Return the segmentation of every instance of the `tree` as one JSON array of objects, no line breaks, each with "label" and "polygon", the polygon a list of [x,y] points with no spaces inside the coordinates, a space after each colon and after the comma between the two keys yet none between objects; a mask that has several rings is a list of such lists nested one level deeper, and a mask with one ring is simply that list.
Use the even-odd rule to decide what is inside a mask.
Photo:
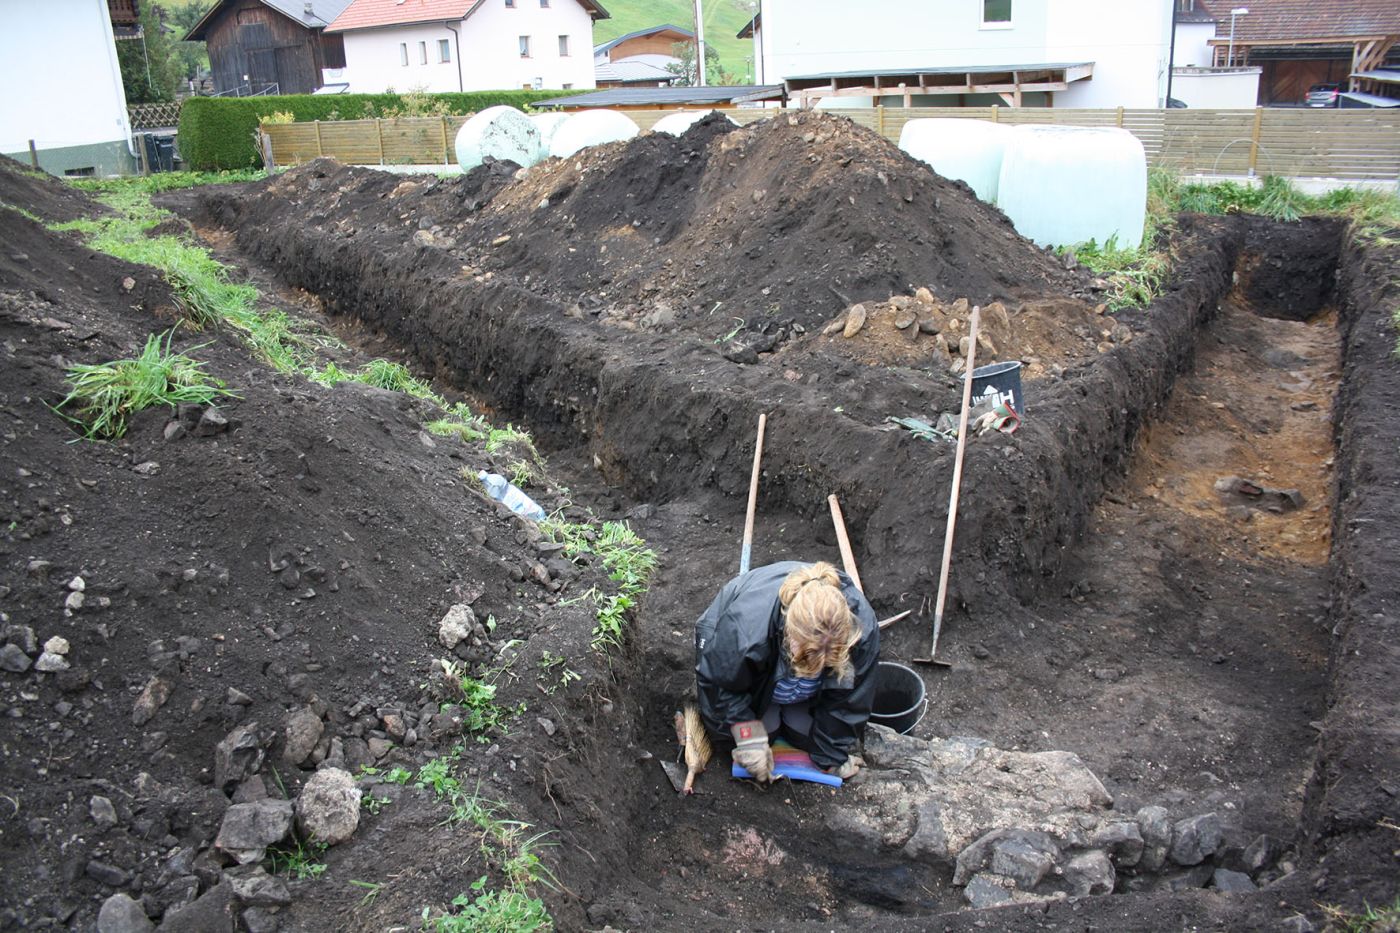
[{"label": "tree", "polygon": [[[668,71],[680,77],[673,82],[673,86],[695,86],[698,82],[695,58],[695,44],[691,42],[679,42],[672,45],[672,54],[681,61],[666,66]],[[723,69],[718,52],[713,45],[705,43],[706,79],[708,84],[714,86],[734,85],[739,83],[736,75]]]},{"label": "tree", "polygon": [[182,40],[202,17],[205,11],[205,6],[196,2],[186,5],[161,9],[162,16],[174,27],[173,51],[178,63],[178,74],[184,80],[196,79],[209,71],[209,62],[206,45],[203,41],[187,42]]},{"label": "tree", "polygon": [[172,57],[171,44],[161,21],[160,8],[153,2],[140,3],[139,21],[142,33],[138,38],[117,40],[118,59],[127,100],[129,104],[162,102],[174,100],[179,81],[178,67]]}]

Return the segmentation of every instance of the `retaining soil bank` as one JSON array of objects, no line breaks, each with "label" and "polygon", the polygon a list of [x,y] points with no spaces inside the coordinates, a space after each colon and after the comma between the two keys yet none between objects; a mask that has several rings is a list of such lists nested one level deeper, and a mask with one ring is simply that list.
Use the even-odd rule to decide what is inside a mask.
[{"label": "retaining soil bank", "polygon": [[[681,335],[645,334],[583,322],[558,303],[514,284],[463,276],[456,256],[403,238],[372,234],[365,209],[306,225],[289,199],[257,186],[243,192],[209,192],[202,201],[209,217],[236,232],[240,248],[274,267],[289,283],[320,295],[330,313],[351,316],[388,335],[447,380],[488,396],[506,415],[528,421],[542,438],[561,448],[587,442],[607,478],[641,500],[662,501],[711,485],[732,496],[745,490],[757,415],[769,413],[763,493],[765,508],[787,508],[808,517],[823,513],[828,493],[839,494],[871,592],[932,594],[935,576],[946,508],[953,450],[891,431],[884,418],[956,409],[958,383],[943,373],[864,368],[843,360],[831,376],[814,384],[789,382],[775,367],[732,363],[712,344]],[[957,561],[986,571],[1024,599],[1031,597],[1077,535],[1106,475],[1119,468],[1143,419],[1168,396],[1175,374],[1191,358],[1193,333],[1229,286],[1240,234],[1229,221],[1201,219],[1183,224],[1180,272],[1149,314],[1126,316],[1136,335],[1132,342],[1029,388],[1030,416],[1017,435],[980,438],[969,446]],[[331,202],[354,200],[337,192],[382,183],[373,172],[317,165],[278,185],[315,185]],[[954,605],[977,598],[966,588],[954,593]]]},{"label": "retaining soil bank", "polygon": [[1309,790],[1303,825],[1324,874],[1332,879],[1327,892],[1354,907],[1390,903],[1395,897],[1395,862],[1400,836],[1400,748],[1395,725],[1400,715],[1400,550],[1395,516],[1400,515],[1400,459],[1395,448],[1400,407],[1400,365],[1396,358],[1397,329],[1393,317],[1400,304],[1400,282],[1395,277],[1400,248],[1392,246],[1346,249],[1339,270],[1341,325],[1344,337],[1345,370],[1335,410],[1338,463],[1332,539],[1333,599],[1329,621],[1333,634],[1327,713],[1322,723],[1318,761]]}]

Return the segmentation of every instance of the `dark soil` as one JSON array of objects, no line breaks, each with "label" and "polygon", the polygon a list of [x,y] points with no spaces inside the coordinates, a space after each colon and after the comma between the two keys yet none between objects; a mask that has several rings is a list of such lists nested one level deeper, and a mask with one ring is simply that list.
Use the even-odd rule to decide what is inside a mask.
[{"label": "dark soil", "polygon": [[105,213],[109,209],[96,203],[77,190],[66,185],[53,183],[51,177],[35,171],[15,160],[5,156],[0,156],[0,205],[21,209],[50,223],[64,222]]},{"label": "dark soil", "polygon": [[[266,183],[170,197],[240,274],[276,286],[277,300],[359,345],[405,359],[533,430],[551,452],[541,502],[628,520],[658,550],[660,565],[620,657],[590,651],[591,609],[568,599],[601,580],[594,566],[547,570],[532,527],[481,497],[460,471],[517,458],[423,432],[431,405],[351,384],[329,389],[268,371],[226,334],[176,336],[234,390],[227,433],[164,439],[170,411],[139,414],[123,441],[83,444],[53,412],[67,365],[129,355],[172,322],[173,303],[154,273],[108,259],[2,210],[8,257],[0,255],[0,403],[7,421],[0,454],[0,607],[9,622],[70,639],[71,672],[5,674],[0,855],[6,876],[0,929],[55,921],[89,929],[104,897],[125,889],[157,916],[220,878],[207,849],[230,797],[212,787],[213,746],[240,722],[280,729],[287,714],[309,707],[326,721],[323,755],[363,765],[390,712],[404,711],[419,728],[378,763],[414,766],[463,740],[434,714],[437,619],[456,602],[499,624],[464,660],[478,673],[516,655],[500,682],[502,704],[527,704],[506,733],[466,742],[460,772],[507,813],[551,834],[544,856],[559,884],[545,897],[561,929],[1275,928],[1287,916],[1394,898],[1386,820],[1395,822],[1394,655],[1385,650],[1395,542],[1369,530],[1393,510],[1394,420],[1393,254],[1347,252],[1336,297],[1344,343],[1341,405],[1330,408],[1339,365],[1328,288],[1314,285],[1341,236],[1333,224],[1284,227],[1243,218],[1181,218],[1175,279],[1151,309],[1118,315],[1119,332],[1022,331],[1018,353],[1044,352],[1023,429],[970,442],[947,622],[939,651],[954,667],[922,670],[933,702],[916,735],[979,734],[1006,748],[1074,750],[1101,777],[1123,812],[1156,802],[1179,814],[1218,811],[1234,847],[1268,833],[1280,849],[1253,896],[1177,889],[1154,875],[1120,877],[1120,895],[970,912],[944,866],[914,863],[831,836],[839,793],[804,784],[763,790],[727,780],[721,751],[692,799],[677,800],[656,761],[675,752],[669,712],[690,686],[692,620],[736,568],[755,419],[769,413],[754,560],[837,558],[825,496],[840,493],[867,590],[881,614],[914,609],[882,642],[889,660],[926,654],[953,452],[892,430],[887,415],[932,416],[957,404],[946,361],[864,359],[814,332],[852,302],[931,289],[939,302],[1069,303],[1093,325],[1093,288],[1014,235],[999,214],[835,117],[807,113],[757,130],[707,125],[681,139],[646,137],[514,175],[490,165],[456,181],[410,181],[319,162]],[[274,919],[287,931],[402,927],[498,870],[426,790],[380,787],[391,798]],[[1219,497],[1213,482],[1226,474],[1302,490],[1304,508],[1278,515]],[[736,310],[747,333],[781,337],[749,363],[730,360],[713,338],[734,328],[725,311],[767,287],[778,310]],[[154,677],[173,689],[151,722],[134,725],[132,703]],[[278,760],[256,792],[287,794],[310,772]],[[542,671],[544,652],[565,657],[579,681],[560,686]],[[93,795],[116,804],[116,827],[93,824]],[[63,615],[72,576],[85,578],[85,605]],[[799,163],[815,181],[779,186]],[[1338,509],[1330,509],[1335,424]],[[350,881],[385,883],[373,899]]]}]

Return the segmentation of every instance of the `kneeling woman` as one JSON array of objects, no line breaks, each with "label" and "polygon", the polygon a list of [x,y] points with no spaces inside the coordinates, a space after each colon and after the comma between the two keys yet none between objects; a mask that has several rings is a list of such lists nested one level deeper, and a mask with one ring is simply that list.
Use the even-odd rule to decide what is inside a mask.
[{"label": "kneeling woman", "polygon": [[862,762],[855,754],[857,740],[872,711],[880,633],[873,609],[847,576],[828,563],[782,562],[753,570],[728,582],[696,624],[697,690],[700,711],[710,731],[734,736],[734,760],[760,781],[772,780],[773,759],[768,736],[780,735],[810,754],[814,764],[845,779],[855,774]]}]

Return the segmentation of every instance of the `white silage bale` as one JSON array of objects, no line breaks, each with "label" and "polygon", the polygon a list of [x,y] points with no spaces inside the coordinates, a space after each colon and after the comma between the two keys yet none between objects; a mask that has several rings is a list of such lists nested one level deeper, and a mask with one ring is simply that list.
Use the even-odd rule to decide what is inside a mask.
[{"label": "white silage bale", "polygon": [[1102,245],[1113,239],[1119,248],[1131,249],[1140,246],[1146,210],[1147,174],[1145,152],[1140,142],[1128,131],[1113,127],[1093,128],[1038,125],[1015,126],[1004,156],[998,184],[997,203],[1022,235],[1042,246],[1058,247],[1093,241]]},{"label": "white silage bale", "polygon": [[570,115],[566,112],[554,111],[550,111],[530,115],[529,119],[534,123],[539,134],[539,151],[538,162],[550,156],[550,147],[554,136],[559,127],[568,120]]},{"label": "white silage bale", "polygon": [[[710,114],[719,112],[713,109],[706,111],[678,111],[667,115],[656,122],[651,128],[653,133],[665,133],[675,136],[679,136],[683,134],[692,126]],[[733,124],[733,120],[725,115],[724,119]]]},{"label": "white silage bale", "polygon": [[539,131],[529,117],[516,108],[502,105],[488,108],[475,114],[466,121],[457,133],[455,147],[459,166],[465,172],[481,164],[488,157],[499,160],[509,160],[527,168],[539,160]]},{"label": "white silage bale", "polygon": [[899,148],[915,158],[926,163],[939,175],[967,183],[981,201],[996,203],[999,179],[1005,150],[1011,138],[1012,127],[975,119],[953,119],[921,118],[908,121],[900,133]]},{"label": "white silage bale", "polygon": [[633,138],[640,132],[637,124],[622,113],[605,110],[585,110],[573,114],[557,129],[552,140],[549,155],[556,157],[568,157],[587,147]]}]

